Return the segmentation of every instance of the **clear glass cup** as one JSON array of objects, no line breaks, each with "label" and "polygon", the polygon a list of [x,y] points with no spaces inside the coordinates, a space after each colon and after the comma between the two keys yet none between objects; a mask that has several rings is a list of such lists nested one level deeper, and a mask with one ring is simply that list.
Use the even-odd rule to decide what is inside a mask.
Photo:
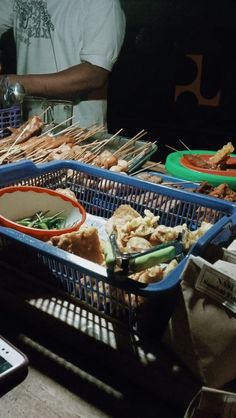
[{"label": "clear glass cup", "polygon": [[[59,125],[58,130],[62,130],[68,127],[72,124],[73,108],[73,101],[51,99],[49,100],[45,98],[34,96],[26,96],[22,105],[23,119],[26,122],[31,116],[36,115],[40,116],[47,127],[51,126],[51,127]],[[53,131],[56,132],[56,129]]]},{"label": "clear glass cup", "polygon": [[56,100],[52,99],[54,100],[47,100],[46,107],[47,105],[47,109],[45,109],[46,113],[46,120],[48,125],[52,125],[51,124],[55,126],[60,125],[60,130],[61,130],[68,127],[72,124],[73,108],[73,102],[66,100]]},{"label": "clear glass cup", "polygon": [[22,113],[23,121],[27,121],[32,116],[36,115],[41,117],[44,123],[46,123],[47,116],[45,112],[47,106],[46,102],[48,101],[45,98],[33,96],[26,96],[22,104]]}]

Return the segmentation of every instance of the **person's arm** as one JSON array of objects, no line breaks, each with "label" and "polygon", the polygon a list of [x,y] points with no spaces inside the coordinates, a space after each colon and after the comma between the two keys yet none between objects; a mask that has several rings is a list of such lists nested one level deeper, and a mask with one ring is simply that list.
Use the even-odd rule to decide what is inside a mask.
[{"label": "person's arm", "polygon": [[[80,97],[84,100],[93,98],[97,98],[101,99],[102,92],[105,88],[108,80],[109,71],[89,63],[83,63],[57,73],[37,75],[13,75],[15,74],[7,75],[11,84],[18,82],[23,85],[28,95],[41,96],[49,98],[73,99]],[[96,97],[97,94],[100,97]]]}]

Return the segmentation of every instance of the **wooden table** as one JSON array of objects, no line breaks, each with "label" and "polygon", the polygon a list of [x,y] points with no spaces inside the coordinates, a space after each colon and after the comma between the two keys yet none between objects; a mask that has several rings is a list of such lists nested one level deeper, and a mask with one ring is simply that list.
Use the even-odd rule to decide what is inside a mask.
[{"label": "wooden table", "polygon": [[59,289],[52,288],[30,276],[26,277],[2,264],[0,285],[1,333],[27,355],[30,362],[29,373],[25,380],[1,398],[0,418],[10,417],[19,418],[27,416],[38,417],[105,417],[109,416],[166,417],[181,418],[187,405],[199,388],[199,384],[167,354],[160,344],[134,334],[111,321],[92,312]]}]

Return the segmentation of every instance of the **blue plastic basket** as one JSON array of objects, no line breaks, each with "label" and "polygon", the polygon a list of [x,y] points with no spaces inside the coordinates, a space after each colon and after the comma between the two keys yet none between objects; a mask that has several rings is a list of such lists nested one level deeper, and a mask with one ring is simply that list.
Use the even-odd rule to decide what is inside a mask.
[{"label": "blue plastic basket", "polygon": [[19,106],[12,106],[14,107],[4,109],[0,109],[0,138],[2,138],[8,135],[9,135],[9,130],[6,128],[11,127],[12,127],[16,128],[20,126],[21,118],[21,110]]},{"label": "blue plastic basket", "polygon": [[[145,182],[129,176],[125,176],[84,164],[71,161],[52,162],[35,166],[30,160],[0,167],[0,188],[12,185],[35,185],[54,189],[68,187],[75,192],[77,198],[84,207],[88,213],[108,219],[120,204],[129,204],[142,215],[147,208],[160,217],[160,223],[165,225],[174,226],[185,223],[193,230],[197,228],[203,219],[210,219],[214,226],[191,248],[191,254],[200,255],[206,245],[218,236],[223,229],[230,237],[235,220],[236,207],[226,202],[189,192],[170,188]],[[177,268],[160,282],[146,285],[128,279],[122,282],[114,281],[107,273],[106,268],[73,255],[26,235],[20,233],[12,229],[0,227],[0,259],[22,270],[26,269],[44,281],[49,272],[51,283],[58,283],[65,291],[97,312],[113,318],[137,331],[145,324],[143,313],[155,320],[159,328],[165,325],[172,311],[181,274],[188,257],[181,261]]]}]

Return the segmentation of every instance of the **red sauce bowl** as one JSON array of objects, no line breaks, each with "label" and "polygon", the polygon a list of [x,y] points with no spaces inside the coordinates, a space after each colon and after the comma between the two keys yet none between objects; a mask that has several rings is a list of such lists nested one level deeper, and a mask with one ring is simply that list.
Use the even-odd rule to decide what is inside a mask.
[{"label": "red sauce bowl", "polygon": [[[197,165],[191,160],[191,154],[186,154],[181,157],[180,162],[183,166],[192,170],[209,174],[213,174],[214,175],[236,177],[236,157],[229,157],[226,164],[226,169],[222,170],[205,168]],[[203,154],[199,154],[199,158],[205,162],[209,162],[208,161],[212,156],[213,155]],[[198,154],[192,154],[195,158]]]}]

